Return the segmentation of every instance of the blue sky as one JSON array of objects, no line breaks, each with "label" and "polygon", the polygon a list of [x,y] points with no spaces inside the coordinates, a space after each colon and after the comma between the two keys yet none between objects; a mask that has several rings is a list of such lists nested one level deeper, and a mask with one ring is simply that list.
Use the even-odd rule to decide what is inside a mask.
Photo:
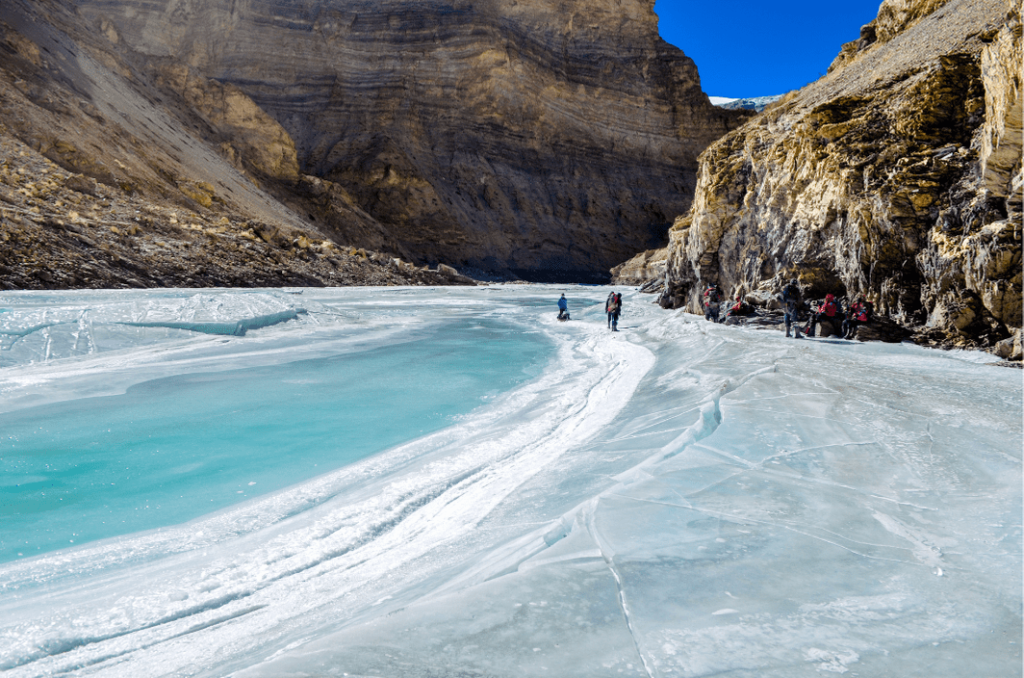
[{"label": "blue sky", "polygon": [[657,0],[655,6],[662,38],[680,49],[696,62],[701,78],[702,88],[708,95],[738,98],[779,94],[801,87],[824,74],[843,43],[859,38],[859,28],[876,17],[881,0],[778,0],[772,3],[761,0]]}]

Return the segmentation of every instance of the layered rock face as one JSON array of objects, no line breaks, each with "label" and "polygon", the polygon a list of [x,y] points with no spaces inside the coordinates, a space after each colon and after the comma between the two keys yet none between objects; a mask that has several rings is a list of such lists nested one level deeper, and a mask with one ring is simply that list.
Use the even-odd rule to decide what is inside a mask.
[{"label": "layered rock face", "polygon": [[646,251],[636,255],[627,261],[611,269],[611,275],[616,284],[640,286],[646,291],[652,291],[657,287],[657,291],[663,291],[668,255],[668,248],[661,248]]},{"label": "layered rock face", "polygon": [[777,290],[786,279],[798,278],[810,296],[863,293],[874,299],[877,310],[918,331],[922,340],[991,346],[1021,327],[1021,32],[1019,2],[1000,0],[885,0],[875,21],[861,30],[861,39],[845,46],[827,76],[789,96],[704,152],[693,209],[672,226],[664,305],[696,309],[701,286],[714,280],[728,291]]},{"label": "layered rock face", "polygon": [[[652,0],[298,0],[291,2],[264,0],[79,0],[77,6],[112,44],[141,61],[207,118],[216,118],[224,152],[244,171],[259,165],[278,181],[278,194],[314,219],[328,222],[335,205],[359,209],[381,226],[379,247],[391,236],[397,249],[422,262],[441,262],[538,279],[593,280],[640,249],[661,245],[672,216],[688,209],[696,180],[696,157],[707,145],[746,118],[744,113],[713,108],[702,92],[693,62],[659,39]],[[255,103],[258,112],[230,102],[236,93]],[[282,127],[285,137],[269,131],[261,111]],[[270,145],[251,142],[253,126]]]},{"label": "layered rock face", "polygon": [[[0,124],[0,290],[92,288],[333,286],[344,285],[444,285],[475,284],[443,264],[433,270],[414,266],[393,256],[360,248],[344,248],[301,229],[233,216],[215,216],[224,210],[157,203],[138,193],[129,194],[80,174],[71,174],[17,140],[10,139]],[[216,188],[209,184],[195,183],[182,187],[204,202],[216,198]]]},{"label": "layered rock face", "polygon": [[[282,127],[236,88],[202,78],[170,60],[139,61],[118,47],[114,34],[97,32],[68,6],[47,0],[13,0],[0,4],[0,289],[63,289],[74,287],[212,286],[466,283],[454,270],[428,271],[397,259],[401,247],[337,188],[299,174],[294,144]],[[331,218],[312,222],[306,215],[320,203]],[[338,247],[362,241],[367,247]]]}]

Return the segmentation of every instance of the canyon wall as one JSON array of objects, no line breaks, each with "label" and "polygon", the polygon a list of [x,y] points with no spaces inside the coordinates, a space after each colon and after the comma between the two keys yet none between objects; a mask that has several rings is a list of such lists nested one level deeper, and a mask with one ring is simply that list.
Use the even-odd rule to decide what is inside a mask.
[{"label": "canyon wall", "polygon": [[[688,209],[696,180],[696,157],[707,145],[746,118],[748,114],[714,108],[702,92],[694,62],[659,38],[652,0],[299,0],[287,3],[267,0],[78,0],[77,9],[140,71],[183,94],[199,111],[225,111],[220,99],[243,94],[287,133],[266,150],[248,142],[241,114],[217,129],[232,132],[218,141],[242,169],[272,166],[277,194],[309,220],[323,222],[338,202],[364,211],[413,259],[550,280],[596,280],[637,251],[663,244],[673,216]],[[247,159],[254,151],[265,156],[257,163]],[[268,129],[254,112],[249,119]]]},{"label": "canyon wall", "polygon": [[702,285],[716,281],[730,296],[738,291],[775,291],[789,278],[798,278],[809,295],[867,293],[878,311],[917,331],[919,341],[991,346],[1021,327],[1021,9],[1018,0],[885,0],[876,20],[862,29],[860,39],[845,45],[825,77],[790,95],[703,152],[693,209],[676,221],[671,230],[663,306],[696,309]]},{"label": "canyon wall", "polygon": [[0,289],[325,285],[464,284],[468,281],[444,266],[431,272],[398,260],[402,246],[338,187],[299,173],[295,145],[284,128],[235,87],[208,79],[169,59],[140,59],[107,31],[98,30],[71,7],[55,0],[5,0],[0,6]]}]

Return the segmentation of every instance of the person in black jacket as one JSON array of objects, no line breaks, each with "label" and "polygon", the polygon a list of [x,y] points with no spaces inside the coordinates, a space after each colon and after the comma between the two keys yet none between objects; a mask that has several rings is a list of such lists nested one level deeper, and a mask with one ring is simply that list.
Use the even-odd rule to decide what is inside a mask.
[{"label": "person in black jacket", "polygon": [[785,316],[786,337],[791,337],[791,325],[795,331],[795,338],[799,339],[804,338],[799,328],[796,324],[798,321],[797,314],[799,306],[802,301],[802,296],[798,281],[795,277],[781,291],[779,298],[782,303]]}]

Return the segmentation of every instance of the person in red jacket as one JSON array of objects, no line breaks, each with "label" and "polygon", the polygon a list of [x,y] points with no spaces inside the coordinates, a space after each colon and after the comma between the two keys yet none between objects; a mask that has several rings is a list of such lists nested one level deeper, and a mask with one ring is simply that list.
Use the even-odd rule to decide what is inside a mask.
[{"label": "person in red jacket", "polygon": [[735,297],[735,302],[726,313],[726,320],[731,317],[734,317],[742,315],[749,315],[749,307],[745,304],[741,293],[737,293]]},{"label": "person in red jacket", "polygon": [[833,294],[830,293],[826,295],[824,303],[818,308],[817,312],[811,319],[807,336],[814,337],[817,324],[824,320],[829,321],[834,333],[840,332],[839,313],[839,308]]},{"label": "person in red jacket", "polygon": [[856,330],[859,325],[870,321],[872,312],[872,303],[865,301],[864,295],[860,295],[850,307],[848,315],[846,319],[843,323],[843,337],[847,339],[853,339],[856,333]]}]

